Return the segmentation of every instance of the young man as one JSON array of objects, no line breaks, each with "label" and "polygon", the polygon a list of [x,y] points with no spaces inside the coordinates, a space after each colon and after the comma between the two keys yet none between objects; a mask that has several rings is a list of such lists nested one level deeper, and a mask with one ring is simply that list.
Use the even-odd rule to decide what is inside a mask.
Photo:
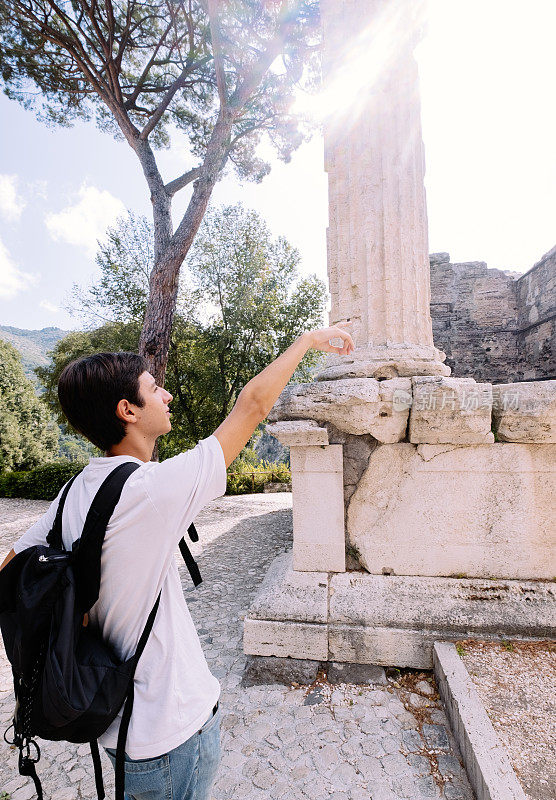
[{"label": "young man", "polygon": [[[192,449],[161,463],[149,461],[157,438],[171,430],[169,405],[173,396],[157,384],[140,356],[130,353],[101,353],[74,361],[61,374],[58,389],[61,406],[72,425],[107,454],[103,457],[92,458],[69,490],[63,513],[63,542],[66,549],[79,537],[92,499],[107,475],[121,462],[134,461],[141,465],[127,481],[108,526],[102,550],[100,598],[90,611],[88,623],[97,627],[123,659],[133,654],[153,603],[161,591],[161,601],[154,625],[135,673],[135,700],[126,743],[125,783],[127,800],[208,800],[219,762],[219,683],[210,672],[183,595],[174,554],[178,542],[198,513],[207,503],[225,493],[227,469],[270,410],[309,348],[342,354],[351,353],[354,344],[345,324],[303,334],[280,356],[244,387],[231,413],[215,432]],[[44,544],[57,510],[58,497],[43,517],[20,538],[1,566],[26,547]],[[114,763],[121,714],[99,740]],[[342,347],[332,346],[331,339],[342,339]]]}]

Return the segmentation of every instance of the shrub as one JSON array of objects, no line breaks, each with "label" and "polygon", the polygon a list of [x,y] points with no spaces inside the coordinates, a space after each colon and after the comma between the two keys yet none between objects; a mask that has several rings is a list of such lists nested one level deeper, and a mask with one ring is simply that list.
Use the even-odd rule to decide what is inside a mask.
[{"label": "shrub", "polygon": [[272,482],[287,483],[291,482],[291,472],[285,463],[274,463],[263,461],[255,465],[242,458],[238,458],[233,463],[227,477],[227,486],[226,493],[232,495],[263,492],[265,485]]},{"label": "shrub", "polygon": [[[53,462],[25,472],[6,471],[0,474],[0,497],[53,500],[67,481],[84,467],[84,463],[66,462]],[[291,472],[285,463],[273,463],[264,461],[257,464],[238,458],[228,473],[226,493],[232,495],[252,493],[263,493],[265,485],[271,482],[286,483],[291,482]]]},{"label": "shrub", "polygon": [[83,468],[84,463],[66,462],[53,462],[25,472],[5,472],[0,474],[0,496],[5,497],[49,500],[53,500],[63,486],[72,476]]}]

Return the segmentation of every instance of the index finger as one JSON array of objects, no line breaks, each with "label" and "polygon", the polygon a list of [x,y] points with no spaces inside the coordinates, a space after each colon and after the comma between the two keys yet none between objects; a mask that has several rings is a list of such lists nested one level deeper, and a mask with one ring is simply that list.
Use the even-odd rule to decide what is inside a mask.
[{"label": "index finger", "polygon": [[[336,326],[338,333],[339,337],[345,342],[349,343],[352,347],[353,349],[355,346],[353,340],[350,334],[349,333],[338,326]],[[347,323],[350,324],[352,323]]]}]

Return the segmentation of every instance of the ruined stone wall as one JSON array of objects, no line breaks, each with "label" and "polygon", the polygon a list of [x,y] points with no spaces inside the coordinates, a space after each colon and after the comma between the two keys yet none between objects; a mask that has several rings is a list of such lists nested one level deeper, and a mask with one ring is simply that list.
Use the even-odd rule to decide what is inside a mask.
[{"label": "ruined stone wall", "polygon": [[448,252],[430,255],[431,271],[431,313],[435,345],[446,353],[446,361],[455,377],[472,376],[477,380],[498,383],[556,377],[556,247],[541,259],[530,271],[523,275],[488,268],[485,262],[450,263]]},{"label": "ruined stone wall", "polygon": [[517,336],[517,346],[519,357],[518,376],[520,380],[556,377],[556,247],[554,247],[530,270],[517,280],[518,320],[519,332]]}]

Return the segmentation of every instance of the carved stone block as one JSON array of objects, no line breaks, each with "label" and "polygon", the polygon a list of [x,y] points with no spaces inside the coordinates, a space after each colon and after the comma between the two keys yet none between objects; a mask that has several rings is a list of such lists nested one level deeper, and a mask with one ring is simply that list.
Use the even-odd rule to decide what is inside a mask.
[{"label": "carved stone block", "polygon": [[508,384],[500,384],[493,387],[493,415],[494,427],[499,439],[506,442],[556,443],[556,380],[549,380]]},{"label": "carved stone block", "polygon": [[421,377],[412,378],[413,394],[409,423],[409,440],[413,443],[442,444],[481,444],[494,442],[494,437],[491,431],[492,385],[487,383],[476,383],[473,378]]}]

